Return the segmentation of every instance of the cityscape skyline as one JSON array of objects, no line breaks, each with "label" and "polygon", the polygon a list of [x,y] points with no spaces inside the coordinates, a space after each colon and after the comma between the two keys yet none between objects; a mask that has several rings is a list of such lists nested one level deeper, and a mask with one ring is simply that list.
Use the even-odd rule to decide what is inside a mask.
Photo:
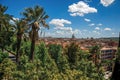
[{"label": "cityscape skyline", "polygon": [[13,15],[15,19],[19,19],[23,17],[20,13],[24,11],[24,9],[28,7],[32,7],[36,5],[39,5],[43,7],[48,15],[50,16],[47,22],[50,26],[50,29],[48,30],[42,28],[43,31],[47,37],[71,37],[73,33],[76,36],[74,37],[81,38],[92,37],[96,38],[103,37],[117,37],[119,33],[120,29],[120,25],[119,21],[120,17],[120,1],[118,0],[73,0],[59,0],[61,1],[55,0],[51,0],[51,2],[50,2],[47,0],[25,0],[27,1],[21,0],[15,0],[9,1],[5,0],[1,0],[0,3],[8,7],[8,11],[7,9],[6,13]]}]

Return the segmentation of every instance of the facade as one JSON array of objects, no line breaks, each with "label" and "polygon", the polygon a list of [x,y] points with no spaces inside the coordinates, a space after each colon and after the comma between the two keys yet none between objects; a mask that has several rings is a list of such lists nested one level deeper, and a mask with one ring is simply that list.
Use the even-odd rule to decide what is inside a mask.
[{"label": "facade", "polygon": [[101,53],[100,56],[101,62],[105,63],[103,62],[106,62],[104,61],[109,62],[103,65],[105,70],[108,71],[112,71],[114,64],[114,62],[112,61],[115,57],[117,49],[117,47],[113,47],[105,48],[105,47],[101,49]]},{"label": "facade", "polygon": [[117,48],[113,47],[109,48],[102,48],[101,51],[101,55],[100,56],[102,60],[113,60],[111,59],[115,58],[115,54],[117,50]]}]

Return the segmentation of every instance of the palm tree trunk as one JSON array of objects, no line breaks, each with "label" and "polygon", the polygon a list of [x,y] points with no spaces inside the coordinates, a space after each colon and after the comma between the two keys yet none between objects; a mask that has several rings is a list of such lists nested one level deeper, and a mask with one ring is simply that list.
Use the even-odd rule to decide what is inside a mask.
[{"label": "palm tree trunk", "polygon": [[34,53],[35,47],[36,35],[36,30],[33,24],[32,29],[33,29],[32,32],[32,38],[31,47],[30,56],[29,60],[32,61],[34,60]]},{"label": "palm tree trunk", "polygon": [[[2,43],[1,45],[2,42],[0,38],[0,43],[1,41],[0,45],[1,51],[2,49]],[[0,25],[0,33],[1,31],[1,23]],[[0,35],[0,37],[1,37],[1,36]]]},{"label": "palm tree trunk", "polygon": [[16,58],[16,62],[19,63],[20,59],[20,49],[22,37],[22,35],[17,34],[17,49]]},{"label": "palm tree trunk", "polygon": [[2,27],[0,23],[0,33],[1,31],[1,27]]}]

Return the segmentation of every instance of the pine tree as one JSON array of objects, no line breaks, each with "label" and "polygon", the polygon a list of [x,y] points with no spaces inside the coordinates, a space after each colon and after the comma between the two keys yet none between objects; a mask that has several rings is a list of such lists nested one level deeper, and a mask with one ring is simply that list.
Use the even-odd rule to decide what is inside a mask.
[{"label": "pine tree", "polygon": [[51,57],[55,60],[55,64],[56,63],[59,70],[59,72],[65,72],[66,69],[69,69],[68,60],[66,59],[66,55],[63,55],[62,50],[63,52],[62,46],[60,45],[52,44],[50,45],[49,46],[49,52],[51,55]]},{"label": "pine tree", "polygon": [[78,54],[79,50],[79,46],[74,42],[72,42],[67,48],[66,55],[68,56],[68,60],[71,68],[72,69],[76,67],[75,65],[77,64]]}]

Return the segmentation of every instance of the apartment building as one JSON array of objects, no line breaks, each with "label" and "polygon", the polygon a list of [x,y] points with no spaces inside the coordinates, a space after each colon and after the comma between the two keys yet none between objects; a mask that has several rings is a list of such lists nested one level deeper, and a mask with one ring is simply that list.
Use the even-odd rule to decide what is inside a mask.
[{"label": "apartment building", "polygon": [[110,48],[103,47],[101,50],[101,55],[100,56],[102,60],[113,60],[111,59],[115,58],[115,54],[117,50],[117,47],[108,47]]},{"label": "apartment building", "polygon": [[100,51],[101,51],[100,57],[101,61],[102,62],[106,62],[104,61],[109,62],[103,65],[105,70],[110,71],[112,71],[114,64],[114,62],[112,61],[115,57],[117,49],[117,47],[103,47],[103,49],[102,47]]}]

